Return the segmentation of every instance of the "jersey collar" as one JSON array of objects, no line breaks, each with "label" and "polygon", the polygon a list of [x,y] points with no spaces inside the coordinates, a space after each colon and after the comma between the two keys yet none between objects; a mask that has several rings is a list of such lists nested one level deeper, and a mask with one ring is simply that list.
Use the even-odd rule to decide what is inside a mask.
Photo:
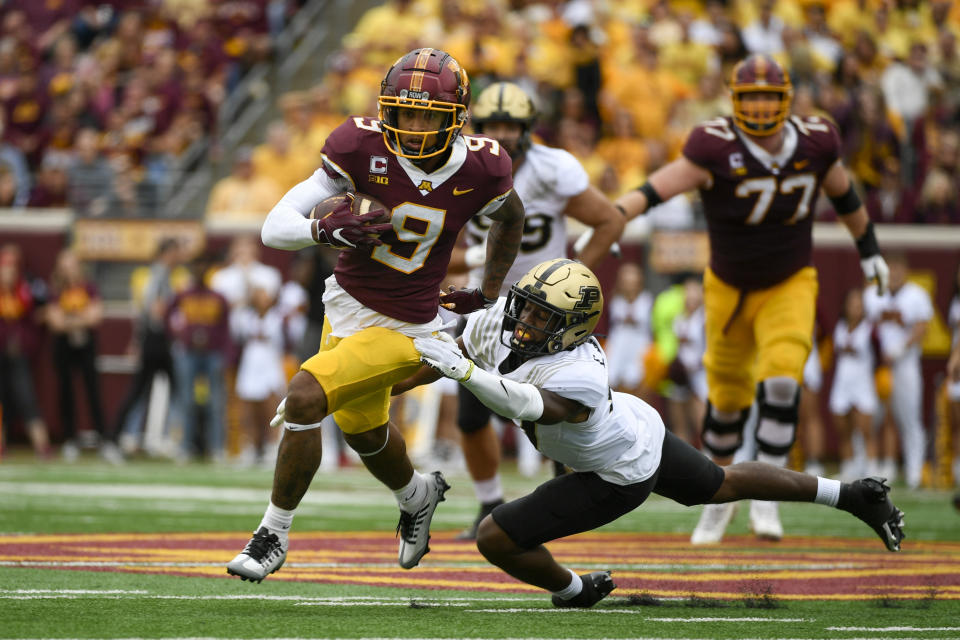
[{"label": "jersey collar", "polygon": [[398,157],[399,163],[415,187],[424,195],[428,195],[432,191],[421,188],[425,183],[431,185],[431,189],[435,189],[456,173],[461,168],[465,161],[467,152],[467,148],[462,136],[458,136],[452,145],[450,155],[446,163],[431,173],[426,173],[407,158]]},{"label": "jersey collar", "polygon": [[785,167],[797,148],[798,144],[798,134],[793,124],[788,121],[784,125],[784,139],[780,151],[775,155],[770,153],[751,140],[736,127],[734,127],[737,134],[752,156],[769,171],[776,175]]}]

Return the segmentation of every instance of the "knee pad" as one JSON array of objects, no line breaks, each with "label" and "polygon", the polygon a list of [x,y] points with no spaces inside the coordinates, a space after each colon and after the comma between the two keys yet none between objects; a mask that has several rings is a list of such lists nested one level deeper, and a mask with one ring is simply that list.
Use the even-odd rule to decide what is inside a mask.
[{"label": "knee pad", "polygon": [[733,421],[721,421],[716,418],[714,408],[708,400],[701,436],[701,439],[705,448],[716,457],[728,457],[734,454],[743,442],[743,430],[750,413],[750,407],[741,410]]},{"label": "knee pad", "polygon": [[792,446],[796,435],[800,397],[800,386],[794,379],[785,377],[777,377],[761,381],[758,385],[757,395],[759,414],[756,432],[756,440],[759,451],[774,456],[786,455]]}]

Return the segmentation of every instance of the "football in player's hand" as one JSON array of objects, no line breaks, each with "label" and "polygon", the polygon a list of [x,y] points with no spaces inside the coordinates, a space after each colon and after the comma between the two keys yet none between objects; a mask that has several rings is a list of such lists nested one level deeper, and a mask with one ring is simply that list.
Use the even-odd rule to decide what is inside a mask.
[{"label": "football in player's hand", "polygon": [[346,201],[350,201],[352,213],[356,216],[361,216],[379,210],[383,212],[382,216],[365,224],[370,224],[386,222],[390,221],[390,214],[386,207],[378,200],[366,194],[350,192],[345,192],[325,199],[316,205],[309,214],[309,219],[321,219],[336,209]]}]

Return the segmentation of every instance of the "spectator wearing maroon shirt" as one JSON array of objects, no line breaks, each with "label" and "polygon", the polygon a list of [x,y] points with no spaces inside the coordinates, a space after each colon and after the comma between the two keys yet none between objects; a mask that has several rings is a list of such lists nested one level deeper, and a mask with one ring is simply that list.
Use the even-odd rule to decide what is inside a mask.
[{"label": "spectator wearing maroon shirt", "polygon": [[35,207],[64,207],[68,206],[67,192],[68,188],[68,172],[70,164],[70,157],[64,153],[47,150],[36,177],[36,183],[31,191],[28,206]]},{"label": "spectator wearing maroon shirt", "polygon": [[219,461],[224,459],[225,423],[225,398],[224,369],[227,352],[231,347],[229,321],[230,305],[222,295],[211,289],[206,281],[206,275],[212,263],[207,257],[200,257],[191,264],[192,285],[174,297],[166,311],[165,321],[173,341],[173,354],[179,385],[181,406],[184,412],[184,434],[181,446],[181,455],[185,460],[197,456],[198,420],[196,385],[198,378],[205,377],[209,393],[206,403],[204,438],[204,449],[211,459]]},{"label": "spectator wearing maroon shirt", "polygon": [[39,412],[30,364],[31,358],[35,356],[38,343],[38,327],[35,321],[35,313],[42,301],[22,272],[22,254],[16,245],[8,244],[0,247],[0,402],[4,409],[3,420],[5,425],[9,425],[12,417],[22,419],[37,456],[45,458],[51,453],[47,428]]},{"label": "spectator wearing maroon shirt", "polygon": [[114,464],[122,463],[123,458],[115,442],[115,434],[107,432],[102,403],[99,373],[95,364],[97,352],[97,330],[103,319],[102,299],[96,286],[85,274],[84,267],[73,250],[65,249],[58,255],[51,281],[52,298],[46,309],[46,319],[53,336],[53,363],[58,379],[60,420],[65,440],[62,451],[65,459],[72,462],[78,458],[79,450],[76,440],[76,408],[74,398],[74,373],[79,373],[83,383],[93,426],[100,439],[101,453],[104,459]]}]

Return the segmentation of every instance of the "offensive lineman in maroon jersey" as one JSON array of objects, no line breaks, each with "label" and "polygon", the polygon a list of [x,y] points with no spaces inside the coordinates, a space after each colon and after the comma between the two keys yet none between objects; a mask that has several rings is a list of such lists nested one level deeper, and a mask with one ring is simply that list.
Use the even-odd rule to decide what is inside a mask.
[{"label": "offensive lineman in maroon jersey", "polygon": [[[699,189],[706,216],[710,246],[710,263],[704,278],[708,404],[702,433],[704,445],[720,465],[728,464],[743,440],[743,428],[755,399],[758,405],[757,460],[784,466],[795,437],[802,370],[811,346],[818,283],[816,271],[811,265],[812,209],[821,188],[856,242],[864,274],[882,289],[887,287],[888,269],[879,251],[874,230],[839,157],[840,141],[835,125],[821,118],[789,116],[792,88],[788,74],[773,58],[754,54],[734,67],[730,87],[735,115],[703,122],[690,133],[681,157],[658,170],[638,189],[617,200],[631,218],[676,195],[695,188]],[[690,540],[696,544],[719,542],[734,512],[733,504],[707,505]],[[750,510],[751,527],[756,535],[773,540],[783,536],[776,502],[752,502]]]},{"label": "offensive lineman in maroon jersey", "polygon": [[[321,461],[320,421],[330,414],[372,474],[395,493],[400,510],[398,563],[406,570],[416,566],[426,552],[431,519],[448,486],[440,473],[420,475],[409,460],[402,435],[389,421],[390,388],[420,368],[420,355],[413,345],[414,337],[430,337],[444,327],[437,310],[440,304],[462,315],[493,304],[522,240],[523,206],[513,190],[510,156],[492,139],[461,135],[471,91],[467,74],[447,52],[424,47],[402,56],[386,74],[379,96],[379,119],[352,116],[330,134],[322,151],[322,166],[309,178],[289,191],[268,215],[261,232],[265,245],[291,251],[318,243],[342,249],[333,276],[326,281],[324,300],[326,316],[320,351],[302,364],[271,424],[285,426],[275,470],[271,501],[259,526],[243,552],[227,565],[228,573],[258,582],[284,564],[293,515]],[[471,217],[484,214],[492,221],[483,282],[477,289],[438,293],[458,233]],[[344,191],[360,191],[377,198],[388,209],[355,216],[346,204],[317,221],[306,217],[318,202]]]}]

